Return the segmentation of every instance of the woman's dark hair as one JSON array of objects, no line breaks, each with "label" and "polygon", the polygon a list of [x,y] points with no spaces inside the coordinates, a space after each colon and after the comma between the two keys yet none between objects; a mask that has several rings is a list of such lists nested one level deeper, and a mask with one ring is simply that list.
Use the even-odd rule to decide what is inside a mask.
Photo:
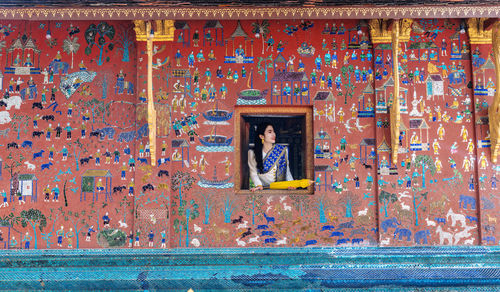
[{"label": "woman's dark hair", "polygon": [[265,131],[268,126],[272,126],[274,130],[274,127],[272,123],[268,121],[267,121],[259,124],[258,124],[255,132],[254,143],[254,149],[255,157],[257,164],[257,169],[259,173],[263,173],[263,159],[262,154],[263,144],[261,139],[258,135],[264,135]]}]

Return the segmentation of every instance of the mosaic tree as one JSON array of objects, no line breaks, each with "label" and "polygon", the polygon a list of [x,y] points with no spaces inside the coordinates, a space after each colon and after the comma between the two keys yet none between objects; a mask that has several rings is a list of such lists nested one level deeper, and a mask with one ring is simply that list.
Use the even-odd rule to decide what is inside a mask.
[{"label": "mosaic tree", "polygon": [[9,171],[11,178],[13,177],[16,172],[15,170],[20,166],[22,166],[22,164],[21,164],[25,159],[25,157],[21,154],[20,153],[16,160],[12,152],[10,152],[6,159],[11,160],[10,164],[6,163],[5,164],[4,169],[9,169]]},{"label": "mosaic tree", "polygon": [[308,196],[300,195],[290,195],[290,197],[293,202],[294,207],[300,211],[300,215],[302,218],[305,211],[306,213],[309,209],[310,199]]},{"label": "mosaic tree", "polygon": [[52,222],[52,231],[45,233],[42,232],[42,238],[46,243],[46,247],[49,248],[51,247],[52,241],[52,237],[55,233],[55,226],[60,216],[62,211],[62,207],[61,207],[56,210],[60,211],[56,213],[54,208],[50,208],[50,214],[48,218],[46,218]]},{"label": "mosaic tree", "polygon": [[37,235],[36,228],[38,227],[41,232],[43,231],[43,228],[47,226],[47,221],[45,216],[40,210],[31,208],[32,209],[26,210],[22,210],[20,214],[21,222],[22,226],[25,227],[29,224],[32,227],[34,235],[34,249],[37,249]]},{"label": "mosaic tree", "polygon": [[417,194],[418,192],[417,190],[413,190],[413,200],[412,198],[414,210],[415,216],[415,226],[418,226],[419,224],[418,208],[420,207],[423,201],[423,200],[427,200],[427,196],[428,192]]},{"label": "mosaic tree", "polygon": [[252,34],[253,32],[258,39],[260,37],[262,40],[262,54],[264,54],[264,40],[268,37],[266,36],[270,33],[269,26],[269,22],[266,20],[261,21],[263,22],[253,22],[252,25]]},{"label": "mosaic tree", "polygon": [[123,223],[126,223],[127,212],[129,212],[133,214],[133,210],[134,209],[130,208],[132,204],[132,201],[128,200],[128,196],[123,196],[121,200],[120,199],[120,204],[121,210],[117,208],[115,208],[117,216],[119,213],[120,215],[120,210],[123,217]]},{"label": "mosaic tree", "polygon": [[126,27],[122,26],[120,29],[120,32],[118,36],[118,40],[116,41],[121,47],[116,48],[118,51],[122,51],[122,62],[129,62],[130,60],[130,49],[134,47],[134,40],[131,34],[132,27],[130,26]]},{"label": "mosaic tree", "polygon": [[223,202],[223,208],[221,208],[221,213],[223,214],[224,218],[224,223],[231,223],[231,217],[233,213],[236,209],[236,207],[233,207],[233,205],[234,201],[228,196],[226,196]]},{"label": "mosaic tree", "polygon": [[74,54],[77,53],[80,47],[80,45],[78,42],[78,37],[70,38],[69,36],[63,41],[63,45],[62,47],[63,49],[68,55],[71,54],[71,69],[73,69],[74,58]]},{"label": "mosaic tree", "polygon": [[262,212],[263,199],[262,195],[257,194],[253,194],[246,197],[245,203],[242,209],[246,212],[245,213],[252,216],[252,224],[255,225],[255,216]]},{"label": "mosaic tree", "polygon": [[97,202],[93,202],[90,204],[91,212],[90,210],[90,215],[88,215],[88,222],[91,222],[95,214],[95,219],[96,223],[97,231],[100,231],[100,213],[101,209],[104,209],[107,205],[107,203],[106,202],[102,202],[102,206],[100,207],[99,207],[95,205],[99,203]]},{"label": "mosaic tree", "polygon": [[347,66],[343,66],[341,69],[342,77],[344,81],[343,83],[345,90],[338,93],[338,96],[344,96],[344,104],[347,104],[347,97],[353,98],[351,97],[353,97],[356,86],[352,83],[351,78],[352,73],[354,73],[354,67],[353,65],[349,65]]},{"label": "mosaic tree", "polygon": [[352,213],[352,209],[356,206],[359,205],[359,200],[357,195],[350,191],[346,191],[342,193],[342,195],[337,202],[338,204],[343,205],[344,205],[345,209],[345,217],[347,218],[351,218],[353,217]]},{"label": "mosaic tree", "polygon": [[326,217],[325,210],[327,206],[326,203],[326,199],[324,195],[322,195],[322,196],[318,198],[318,202],[316,204],[316,208],[318,209],[319,215],[320,223],[326,223],[327,221]]},{"label": "mosaic tree", "polygon": [[[102,22],[97,25],[93,24],[89,25],[89,26],[85,32],[85,39],[88,45],[88,46],[85,50],[86,55],[90,55],[94,45],[99,48],[99,57],[97,65],[101,66],[104,62],[103,57],[106,47],[108,51],[112,51],[114,47],[113,39],[115,35],[115,31],[114,27],[106,22]],[[106,61],[109,62],[109,57],[106,57]]]},{"label": "mosaic tree", "polygon": [[430,171],[433,176],[436,172],[436,168],[432,158],[428,155],[418,155],[415,160],[415,166],[417,167],[421,167],[422,171],[421,175],[422,179],[422,189],[426,189],[426,171]]},{"label": "mosaic tree", "polygon": [[22,217],[17,216],[16,217],[12,211],[9,215],[6,215],[3,217],[0,216],[0,225],[3,226],[11,226],[11,227],[20,222],[21,218]]},{"label": "mosaic tree", "polygon": [[70,221],[73,226],[74,232],[75,232],[76,242],[76,249],[79,249],[79,236],[84,228],[88,227],[88,223],[87,225],[84,217],[87,211],[83,210],[81,212],[77,212],[69,211],[65,212],[63,211],[64,220],[66,221]]},{"label": "mosaic tree", "polygon": [[[259,60],[258,61],[257,66],[258,72],[261,76],[264,72],[265,76],[265,81],[267,84],[268,80],[268,69],[273,68],[273,66],[272,61],[273,63],[272,55],[271,55],[266,58],[258,57]],[[264,63],[262,66],[262,62]]]},{"label": "mosaic tree", "polygon": [[179,204],[181,207],[183,203],[182,196],[182,189],[189,190],[192,186],[196,179],[188,172],[177,171],[172,177],[171,180],[171,186],[172,190],[177,191],[178,189],[179,199]]},{"label": "mosaic tree", "polygon": [[212,198],[215,194],[215,192],[211,191],[203,191],[205,192],[200,192],[197,194],[203,196],[204,215],[205,213],[203,223],[204,224],[208,225],[209,223],[210,215],[212,210],[214,206],[213,198]]},{"label": "mosaic tree", "polygon": [[200,214],[198,205],[193,198],[189,203],[190,204],[184,203],[178,207],[178,212],[179,218],[174,219],[174,229],[176,233],[179,233],[179,246],[182,246],[182,232],[184,228],[186,231],[185,247],[189,247],[189,221],[198,218]]},{"label": "mosaic tree", "polygon": [[10,123],[11,124],[11,128],[17,132],[17,137],[18,141],[20,138],[20,134],[22,131],[25,135],[28,132],[27,128],[29,124],[29,120],[32,118],[28,115],[18,115],[14,113],[12,120]]},{"label": "mosaic tree", "polygon": [[105,118],[105,117],[110,115],[110,111],[109,111],[111,103],[105,103],[102,99],[94,98],[90,99],[92,100],[85,100],[81,99],[77,102],[77,106],[80,107],[80,111],[89,110],[91,111],[92,115],[92,123],[94,124],[96,120],[97,117],[101,117],[102,115],[102,121],[104,124]]},{"label": "mosaic tree", "polygon": [[381,209],[385,210],[384,211],[384,215],[387,219],[388,216],[387,209],[389,203],[393,203],[397,201],[398,199],[397,195],[394,193],[392,193],[392,194],[384,190],[382,190],[379,195],[379,201],[382,206]]},{"label": "mosaic tree", "polygon": [[84,154],[85,153],[88,151],[82,146],[84,145],[80,142],[80,138],[79,139],[78,137],[76,141],[67,143],[69,149],[73,149],[73,156],[75,160],[76,170],[77,171],[79,171],[79,163],[80,155],[82,154],[82,150]]}]

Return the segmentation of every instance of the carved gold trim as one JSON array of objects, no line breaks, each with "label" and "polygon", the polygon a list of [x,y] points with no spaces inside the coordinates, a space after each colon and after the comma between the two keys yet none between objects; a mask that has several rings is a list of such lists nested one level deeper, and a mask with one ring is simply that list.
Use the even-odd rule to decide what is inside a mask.
[{"label": "carved gold trim", "polygon": [[388,28],[390,25],[391,20],[385,19],[371,19],[369,22],[369,29],[372,43],[376,44],[383,43],[389,43],[392,41],[392,37],[390,32]]},{"label": "carved gold trim", "polygon": [[412,28],[411,27],[413,23],[413,19],[404,18],[406,19],[399,20],[399,28],[400,26],[399,33],[399,42],[407,42],[410,40]]},{"label": "carved gold trim", "polygon": [[[155,20],[153,28],[154,37],[152,37],[152,41],[173,41],[175,29],[173,20]],[[151,27],[152,23],[148,21],[140,20],[134,20],[134,30],[136,33],[136,41],[147,41],[150,37],[151,29],[147,29],[147,23]]]},{"label": "carved gold trim", "polygon": [[[500,146],[500,90],[496,89],[495,96],[492,104],[489,108],[488,114],[489,116],[489,123],[491,148],[491,159],[496,165]],[[497,84],[500,80],[500,21],[496,21],[493,31],[493,48],[495,67],[495,69]]]},{"label": "carved gold trim", "polygon": [[393,39],[390,27],[396,22],[399,22],[400,27],[399,40],[401,42],[408,42],[410,38],[411,34],[411,26],[414,20],[405,18],[401,20],[379,19],[373,19],[369,21],[369,27],[372,43],[376,44],[383,43],[390,43]]},{"label": "carved gold trim", "polygon": [[399,61],[398,57],[399,53],[400,31],[400,21],[394,21],[393,25],[392,34],[393,65],[394,92],[392,106],[390,112],[390,125],[391,139],[392,163],[396,165],[398,160],[399,142],[400,121],[401,119],[400,111],[399,72]]},{"label": "carved gold trim", "polygon": [[243,167],[247,167],[246,161],[244,162],[241,161],[242,153],[242,134],[245,130],[243,116],[248,115],[262,115],[266,116],[287,115],[305,116],[305,135],[303,138],[305,166],[305,174],[307,179],[314,180],[314,152],[313,147],[314,140],[313,129],[313,110],[311,106],[277,106],[268,105],[264,106],[235,106],[234,122],[235,126],[234,139],[235,143],[234,162],[234,189],[236,194],[241,195],[248,195],[257,194],[255,195],[285,193],[297,195],[298,194],[303,195],[312,194],[315,186],[310,186],[304,190],[264,190],[256,192],[241,189],[241,176]]},{"label": "carved gold trim", "polygon": [[492,40],[492,30],[486,22],[490,20],[487,18],[470,18],[466,20],[470,42],[472,44],[491,44]]},{"label": "carved gold trim", "polygon": [[29,19],[33,20],[54,19],[66,20],[115,19],[129,20],[138,19],[143,20],[166,19],[182,19],[186,20],[193,19],[291,19],[295,18],[322,19],[342,18],[347,19],[377,19],[390,18],[394,19],[411,18],[452,18],[485,17],[496,18],[500,17],[500,5],[457,5],[423,6],[389,6],[377,7],[371,6],[361,7],[357,6],[329,7],[262,7],[258,8],[252,7],[194,7],[190,8],[168,7],[107,7],[99,8],[95,7],[87,8],[4,8],[0,9],[0,19]]}]

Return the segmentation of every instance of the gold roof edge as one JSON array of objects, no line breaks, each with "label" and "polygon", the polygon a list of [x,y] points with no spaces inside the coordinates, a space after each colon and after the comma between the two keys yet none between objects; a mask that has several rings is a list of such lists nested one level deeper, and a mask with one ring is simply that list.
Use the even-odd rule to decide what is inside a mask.
[{"label": "gold roof edge", "polygon": [[391,6],[343,6],[331,7],[327,6],[309,7],[189,7],[182,8],[178,7],[142,7],[138,6],[124,7],[103,7],[67,8],[0,8],[0,16],[4,19],[55,20],[59,19],[88,20],[114,19],[119,20],[150,20],[165,19],[178,20],[201,19],[330,19],[334,18],[353,19],[376,19],[387,18],[392,19],[415,18],[468,18],[481,17],[496,18],[500,17],[500,5],[456,5],[452,6],[438,5],[422,5],[420,6],[403,6],[397,7]]}]

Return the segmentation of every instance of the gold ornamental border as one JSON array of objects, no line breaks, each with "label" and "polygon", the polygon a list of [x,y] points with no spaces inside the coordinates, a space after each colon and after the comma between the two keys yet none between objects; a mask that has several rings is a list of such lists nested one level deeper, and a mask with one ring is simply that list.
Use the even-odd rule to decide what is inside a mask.
[{"label": "gold ornamental border", "polygon": [[491,18],[500,17],[500,5],[487,5],[483,6],[463,5],[444,6],[440,5],[432,5],[428,6],[405,6],[393,7],[361,6],[325,7],[265,7],[259,8],[237,7],[206,7],[202,8],[158,7],[154,8],[132,7],[54,8],[0,8],[0,18],[6,19],[53,20],[95,20],[106,19],[127,20],[138,19],[143,20],[166,19],[178,20],[199,19],[292,19],[296,18],[319,19],[330,19],[334,18],[345,19],[368,19],[389,18],[393,19],[404,18],[456,18],[487,17]]}]

